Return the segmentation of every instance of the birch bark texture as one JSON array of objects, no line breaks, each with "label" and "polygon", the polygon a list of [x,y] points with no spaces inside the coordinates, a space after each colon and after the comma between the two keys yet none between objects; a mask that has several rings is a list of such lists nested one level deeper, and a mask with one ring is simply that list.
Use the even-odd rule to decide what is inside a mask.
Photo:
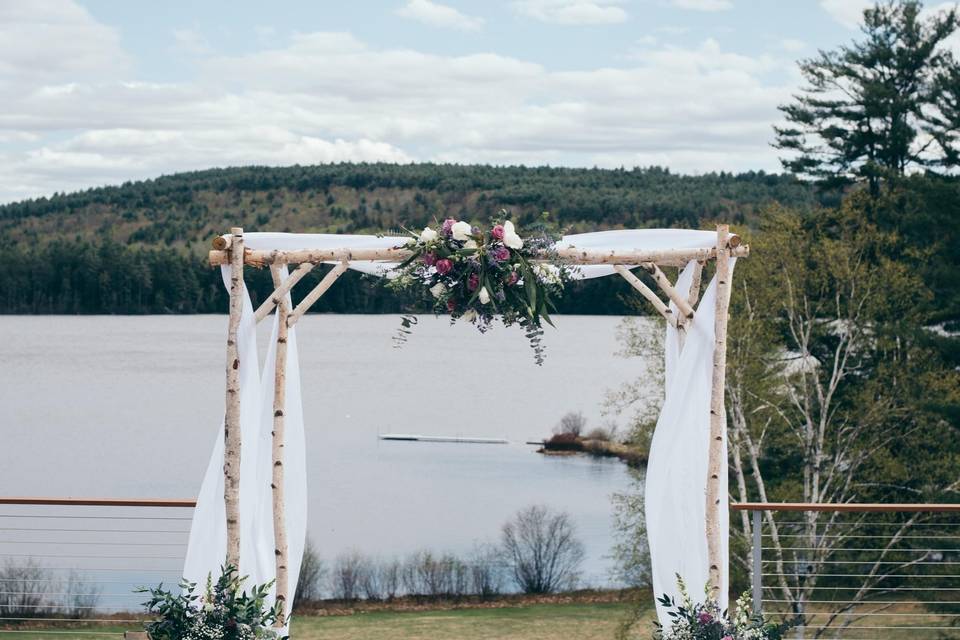
[{"label": "birch bark texture", "polygon": [[[288,561],[289,546],[287,540],[284,467],[285,463],[285,413],[287,352],[289,304],[287,294],[283,292],[276,301],[278,321],[274,375],[273,426],[272,435],[272,476],[271,485],[275,552],[276,600],[280,607],[280,613],[274,625],[279,628],[285,627],[288,608],[288,586],[289,582]],[[279,267],[271,267],[272,274],[275,288],[279,289],[282,285]]]},{"label": "birch bark texture", "polygon": [[709,574],[709,588],[714,599],[718,599],[720,594],[726,587],[726,577],[723,572],[726,565],[724,532],[721,525],[721,499],[725,499],[727,492],[726,436],[725,387],[726,355],[726,340],[730,293],[730,251],[728,247],[729,229],[727,225],[718,225],[717,230],[716,286],[716,305],[710,411],[710,428],[706,490],[705,518]]},{"label": "birch bark texture", "polygon": [[226,519],[227,545],[226,564],[239,568],[240,556],[240,509],[239,505],[241,446],[240,360],[238,346],[238,332],[243,306],[244,284],[243,276],[244,260],[243,228],[233,228],[231,232],[233,237],[230,252],[230,297],[226,365],[226,401],[225,405],[223,470],[224,474],[224,499]]}]

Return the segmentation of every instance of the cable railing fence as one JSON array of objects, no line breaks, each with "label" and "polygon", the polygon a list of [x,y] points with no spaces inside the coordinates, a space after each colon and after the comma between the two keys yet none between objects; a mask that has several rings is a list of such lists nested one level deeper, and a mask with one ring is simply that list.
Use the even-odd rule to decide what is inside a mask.
[{"label": "cable railing fence", "polygon": [[808,504],[745,503],[732,505],[731,528],[741,527],[751,540],[750,573],[754,608],[777,620],[792,619],[798,624],[791,634],[797,638],[876,639],[901,638],[941,640],[960,639],[960,505]]},{"label": "cable railing fence", "polygon": [[144,619],[142,603],[148,598],[134,589],[160,584],[175,585],[181,577],[194,500],[75,499],[71,498],[0,498],[0,637],[113,638],[124,637],[126,630],[142,629]]}]

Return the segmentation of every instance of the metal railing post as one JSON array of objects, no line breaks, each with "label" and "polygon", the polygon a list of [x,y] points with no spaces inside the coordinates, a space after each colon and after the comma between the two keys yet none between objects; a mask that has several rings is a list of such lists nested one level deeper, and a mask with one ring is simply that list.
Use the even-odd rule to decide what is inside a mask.
[{"label": "metal railing post", "polygon": [[762,613],[762,537],[761,533],[762,527],[761,510],[752,510],[752,572],[751,576],[752,584],[752,602],[754,614]]}]

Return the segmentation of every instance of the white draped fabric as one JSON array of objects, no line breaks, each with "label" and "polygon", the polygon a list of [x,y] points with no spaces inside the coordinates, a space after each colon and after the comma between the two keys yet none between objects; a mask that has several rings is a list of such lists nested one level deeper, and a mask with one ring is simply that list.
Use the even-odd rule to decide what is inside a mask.
[{"label": "white draped fabric", "polygon": [[[665,400],[653,439],[646,479],[646,515],[655,593],[675,594],[675,573],[679,573],[696,592],[708,579],[704,515],[716,282],[710,282],[687,333],[682,351],[676,329],[667,327]],[[247,586],[268,582],[275,578],[271,477],[274,363],[278,323],[274,314],[271,340],[262,371],[258,361],[254,310],[245,291],[239,329],[241,462],[240,505],[241,575],[249,576]],[[295,330],[290,329],[287,346],[285,475],[286,521],[289,549],[289,599],[294,597],[306,533],[307,500],[305,447],[299,369]],[[203,584],[209,573],[216,577],[226,556],[226,535],[223,468],[223,433],[221,421],[194,512],[184,569],[184,578]],[[564,236],[557,247],[610,251],[711,248],[716,244],[715,232],[655,229],[599,232]],[[404,238],[329,234],[245,233],[244,243],[249,249],[270,250],[388,248],[400,245]],[[353,260],[350,269],[385,276],[392,265]],[[595,278],[615,273],[611,265],[586,265],[579,268],[578,278]],[[726,546],[728,529],[727,495],[725,485],[721,500],[721,537]],[[690,265],[681,274],[677,290],[688,291],[693,276]],[[726,552],[724,556],[722,602],[726,607]],[[229,266],[222,267],[225,286],[229,289]],[[670,622],[658,611],[662,623]]]},{"label": "white draped fabric", "polygon": [[[654,594],[658,597],[665,593],[680,600],[675,575],[680,574],[694,599],[700,595],[709,578],[705,530],[706,476],[709,449],[710,415],[716,308],[716,279],[707,287],[697,308],[693,322],[686,325],[682,347],[678,330],[668,324],[665,347],[665,397],[652,440],[647,468],[644,503]],[[720,518],[722,553],[720,608],[727,608],[728,575],[727,552],[729,525],[727,475],[721,473]],[[675,288],[683,295],[690,291],[694,269],[692,261],[681,273]],[[666,626],[671,622],[658,602],[658,618]],[[723,460],[726,460],[726,438],[724,433]],[[671,303],[672,312],[677,313],[676,306]]]}]

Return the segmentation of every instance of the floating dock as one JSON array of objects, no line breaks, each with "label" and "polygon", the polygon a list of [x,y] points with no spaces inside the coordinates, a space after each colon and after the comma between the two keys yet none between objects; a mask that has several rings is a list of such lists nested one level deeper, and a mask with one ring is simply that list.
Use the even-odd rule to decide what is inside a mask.
[{"label": "floating dock", "polygon": [[431,436],[411,434],[383,434],[378,437],[382,440],[399,441],[438,442],[451,443],[466,443],[489,444],[508,444],[508,440],[501,438],[473,437],[447,436]]}]

